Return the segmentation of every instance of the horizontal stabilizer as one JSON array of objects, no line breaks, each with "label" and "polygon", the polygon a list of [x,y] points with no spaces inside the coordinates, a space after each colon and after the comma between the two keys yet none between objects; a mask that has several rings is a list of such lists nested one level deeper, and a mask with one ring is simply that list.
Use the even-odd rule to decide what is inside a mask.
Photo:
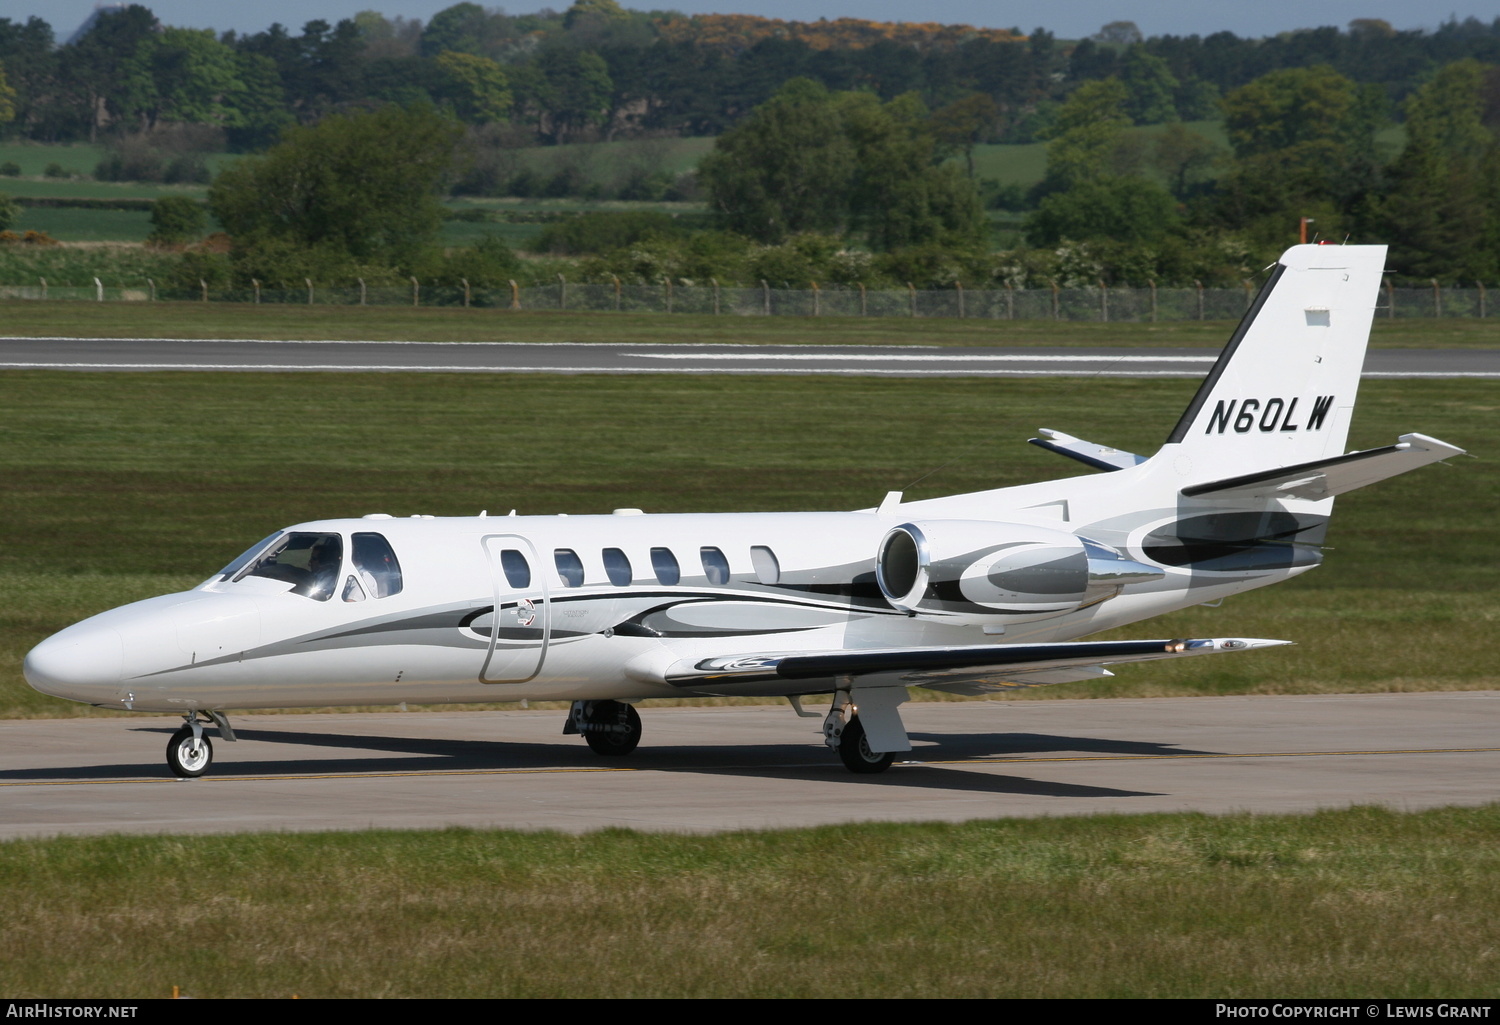
[{"label": "horizontal stabilizer", "polygon": [[1294,498],[1317,500],[1333,497],[1459,454],[1464,454],[1464,450],[1421,434],[1401,435],[1397,444],[1195,485],[1181,489],[1181,495],[1190,498]]},{"label": "horizontal stabilizer", "polygon": [[1109,676],[1106,665],[1256,649],[1292,643],[1279,640],[1236,638],[1194,639],[1101,641],[747,654],[677,662],[664,673],[666,682],[685,689],[711,692],[720,688],[733,693],[753,693],[760,684],[770,693],[791,692],[796,681],[883,677],[868,684],[929,686],[967,694]]},{"label": "horizontal stabilizer", "polygon": [[1128,468],[1146,461],[1144,456],[1086,441],[1055,430],[1041,428],[1038,433],[1043,437],[1028,439],[1029,443],[1076,460],[1094,468],[1109,471]]}]

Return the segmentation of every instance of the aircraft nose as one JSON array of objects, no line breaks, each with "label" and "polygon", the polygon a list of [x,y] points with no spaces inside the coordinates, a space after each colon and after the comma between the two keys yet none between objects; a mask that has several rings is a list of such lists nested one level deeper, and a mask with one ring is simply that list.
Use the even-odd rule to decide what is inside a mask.
[{"label": "aircraft nose", "polygon": [[92,626],[81,629],[75,625],[41,642],[26,655],[23,665],[24,677],[33,688],[45,694],[88,703],[117,703],[123,671],[123,640],[118,631],[107,627]]}]

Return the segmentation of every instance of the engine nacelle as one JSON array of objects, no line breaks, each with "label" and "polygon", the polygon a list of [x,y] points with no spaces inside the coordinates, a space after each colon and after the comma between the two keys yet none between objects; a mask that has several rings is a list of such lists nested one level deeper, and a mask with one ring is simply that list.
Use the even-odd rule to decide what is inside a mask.
[{"label": "engine nacelle", "polygon": [[1163,579],[1163,571],[1128,559],[1112,549],[1063,531],[1023,524],[957,520],[938,520],[903,524],[891,529],[881,541],[876,559],[877,579],[886,599],[898,610],[947,621],[1002,623],[1057,616],[1117,595],[1126,584]]}]

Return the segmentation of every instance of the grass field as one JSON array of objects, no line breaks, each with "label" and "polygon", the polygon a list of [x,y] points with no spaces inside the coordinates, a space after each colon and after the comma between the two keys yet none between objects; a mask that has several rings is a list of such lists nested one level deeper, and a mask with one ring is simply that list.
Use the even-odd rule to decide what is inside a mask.
[{"label": "grass field", "polygon": [[1500,806],[1405,815],[1362,808],[1300,817],[1167,815],[912,825],[880,824],[700,837],[612,831],[586,836],[469,831],[295,835],[70,838],[0,843],[0,991],[10,998],[107,996],[127,999],[169,996],[176,985],[192,997],[694,997],[1493,998],[1500,993]]}]

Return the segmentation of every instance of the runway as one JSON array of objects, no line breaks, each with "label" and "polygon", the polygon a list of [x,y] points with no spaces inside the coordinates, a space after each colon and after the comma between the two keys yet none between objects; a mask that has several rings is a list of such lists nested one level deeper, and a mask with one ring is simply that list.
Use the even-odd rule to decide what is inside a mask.
[{"label": "runway", "polygon": [[881,776],[852,776],[821,743],[818,719],[797,719],[788,707],[642,708],[646,736],[637,754],[618,760],[598,758],[576,737],[561,736],[562,711],[319,714],[234,717],[237,743],[217,742],[212,774],[195,782],[170,779],[162,755],[177,720],[159,717],[0,722],[0,839],[65,834],[347,830],[465,827],[588,831],[617,826],[649,831],[703,832],[871,821],[958,821],[996,817],[1155,812],[1300,812],[1373,803],[1403,810],[1494,802],[1500,769],[1500,691],[1457,693],[907,704],[902,710],[916,750]]},{"label": "runway", "polygon": [[[919,377],[1006,377],[1049,376],[1201,378],[1216,360],[1217,350],[1035,347],[975,348],[908,346],[782,346],[579,343],[473,342],[269,341],[246,339],[192,340],[0,337],[0,368],[108,371],[416,372],[606,374],[772,374]],[[1370,350],[1363,375],[1367,378],[1500,378],[1500,350],[1386,350]]]}]

